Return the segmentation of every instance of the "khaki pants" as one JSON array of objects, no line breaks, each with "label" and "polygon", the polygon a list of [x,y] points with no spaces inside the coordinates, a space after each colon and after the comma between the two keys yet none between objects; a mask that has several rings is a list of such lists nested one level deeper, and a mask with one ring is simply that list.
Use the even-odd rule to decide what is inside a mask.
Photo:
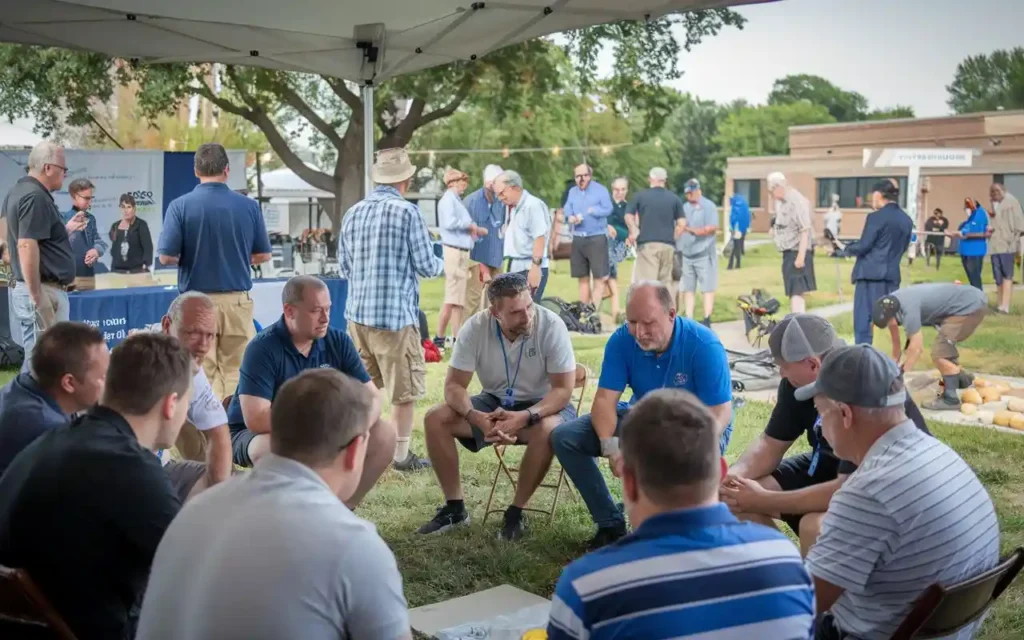
[{"label": "khaki pants", "polygon": [[192,423],[186,420],[181,429],[178,437],[175,443],[175,447],[180,457],[185,460],[190,460],[200,462],[205,462],[206,458],[206,452],[208,447],[205,434],[197,429]]},{"label": "khaki pants", "polygon": [[475,262],[471,262],[469,270],[469,276],[466,285],[465,314],[466,320],[470,316],[486,308],[487,304],[485,295],[486,287],[482,280],[482,271],[490,271],[490,267]]},{"label": "khaki pants", "polygon": [[445,285],[444,304],[464,307],[466,303],[467,283],[470,275],[469,268],[469,251],[447,246],[444,246],[443,251]]},{"label": "khaki pants", "polygon": [[944,319],[938,328],[938,333],[932,345],[931,352],[932,359],[944,359],[957,362],[959,357],[958,349],[956,345],[964,341],[972,335],[987,315],[985,307],[965,316],[951,316]]},{"label": "khaki pants", "polygon": [[239,380],[239,371],[246,346],[255,335],[255,327],[253,323],[253,301],[247,292],[208,293],[216,308],[218,329],[215,340],[203,362],[203,367],[218,398],[223,398],[234,394]]},{"label": "khaki pants", "polygon": [[672,277],[673,263],[675,250],[674,246],[662,243],[650,242],[642,245],[638,248],[633,281],[637,282],[645,280],[655,280],[660,282],[671,289],[673,284]]},{"label": "khaki pants", "polygon": [[425,396],[425,360],[418,327],[411,325],[405,327],[398,331],[391,331],[349,322],[348,332],[353,341],[370,376],[378,389],[385,389],[387,396],[393,404],[404,404],[418,400]]}]

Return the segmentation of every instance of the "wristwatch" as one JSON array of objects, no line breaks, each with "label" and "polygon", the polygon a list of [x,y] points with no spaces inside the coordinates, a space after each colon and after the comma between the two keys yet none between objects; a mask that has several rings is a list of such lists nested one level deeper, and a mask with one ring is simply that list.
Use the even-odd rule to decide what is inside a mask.
[{"label": "wristwatch", "polygon": [[601,455],[604,457],[610,457],[619,453],[619,437],[612,437],[610,438],[605,438],[600,440],[601,450]]},{"label": "wristwatch", "polygon": [[531,409],[527,409],[528,417],[528,426],[532,426],[538,423],[541,419],[540,414]]},{"label": "wristwatch", "polygon": [[532,258],[532,263],[537,266],[540,267],[543,261],[543,258]]}]

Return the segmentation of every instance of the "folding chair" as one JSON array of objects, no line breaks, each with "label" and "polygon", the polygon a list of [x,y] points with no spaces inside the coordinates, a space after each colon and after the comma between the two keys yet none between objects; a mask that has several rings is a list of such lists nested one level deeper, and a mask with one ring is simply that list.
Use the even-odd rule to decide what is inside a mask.
[{"label": "folding chair", "polygon": [[[507,477],[515,491],[517,484],[516,475],[520,468],[508,465],[505,455],[507,445],[495,445],[493,448],[498,462],[486,507],[484,524],[492,513],[504,513],[504,509],[492,509],[496,488],[502,473]],[[538,488],[554,489],[555,493],[549,509],[540,509],[525,506],[524,511],[530,511],[547,515],[549,520],[553,518],[563,484],[568,485],[563,468],[559,465],[556,482],[542,482]],[[576,412],[579,416],[583,401],[591,375],[590,371],[585,365],[577,364],[575,383],[571,401],[575,403]],[[571,487],[569,487],[570,495],[573,495]]]},{"label": "folding chair", "polygon": [[990,570],[959,583],[945,587],[938,584],[931,585],[919,596],[911,610],[892,636],[892,640],[902,640],[938,638],[953,634],[982,616],[1014,579],[1024,566],[1024,547],[1019,547],[997,566]]},{"label": "folding chair", "polygon": [[0,630],[9,629],[18,634],[12,637],[51,637],[63,640],[76,640],[76,636],[49,602],[24,569],[10,568],[0,565]]}]

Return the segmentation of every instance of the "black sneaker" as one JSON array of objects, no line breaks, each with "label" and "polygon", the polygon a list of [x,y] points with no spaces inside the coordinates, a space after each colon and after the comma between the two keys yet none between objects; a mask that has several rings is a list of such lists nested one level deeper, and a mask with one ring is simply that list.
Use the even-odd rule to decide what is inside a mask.
[{"label": "black sneaker", "polygon": [[610,527],[599,527],[596,534],[588,543],[588,550],[595,550],[617,541],[627,535],[625,523]]},{"label": "black sneaker", "polygon": [[514,514],[510,510],[506,510],[504,514],[504,519],[502,528],[498,531],[498,539],[503,541],[512,542],[517,541],[523,537],[526,529],[522,511]]},{"label": "black sneaker", "polygon": [[959,389],[965,389],[970,388],[973,384],[975,377],[973,374],[963,369],[961,369],[958,375],[958,385]]},{"label": "black sneaker", "polygon": [[954,400],[944,395],[923,404],[921,408],[936,411],[957,411],[961,408],[961,404],[958,400]]},{"label": "black sneaker", "polygon": [[441,337],[435,336],[433,339],[433,343],[438,350],[442,352],[446,350],[446,337]]},{"label": "black sneaker", "polygon": [[705,317],[702,323],[705,326],[710,329],[711,327],[711,321],[710,317]]},{"label": "black sneaker", "polygon": [[393,467],[397,470],[403,472],[411,472],[431,468],[432,464],[428,459],[420,458],[410,450],[405,459],[399,462],[393,462]]},{"label": "black sneaker", "polygon": [[454,508],[448,504],[438,509],[434,518],[416,530],[418,534],[426,534],[441,533],[456,527],[465,526],[470,523],[470,516],[465,508]]}]

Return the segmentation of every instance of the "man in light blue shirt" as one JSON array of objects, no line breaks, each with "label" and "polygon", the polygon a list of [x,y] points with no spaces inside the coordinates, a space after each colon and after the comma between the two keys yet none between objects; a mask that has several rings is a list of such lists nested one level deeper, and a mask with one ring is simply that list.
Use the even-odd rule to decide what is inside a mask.
[{"label": "man in light blue shirt", "polygon": [[452,340],[456,338],[463,321],[469,275],[470,252],[477,238],[487,234],[487,230],[476,225],[460,198],[468,186],[468,175],[456,169],[448,169],[443,177],[447,189],[438,203],[438,209],[441,241],[443,246],[445,294],[434,342],[442,350],[445,346],[445,335],[450,321],[452,325]]},{"label": "man in light blue shirt", "polygon": [[[585,163],[575,167],[574,177],[577,184],[569,190],[564,208],[565,219],[573,228],[573,237],[570,263],[571,277],[579,279],[579,301],[584,304],[593,302],[595,307],[600,304],[610,271],[608,258],[607,219],[614,209],[607,188],[592,180],[592,168]],[[590,280],[592,276],[594,281],[593,299],[591,293]]]},{"label": "man in light blue shirt", "polygon": [[677,249],[683,256],[682,276],[679,289],[683,295],[683,304],[687,318],[693,318],[695,303],[695,292],[698,286],[703,294],[703,325],[710,327],[716,289],[718,264],[715,240],[718,227],[718,211],[716,205],[702,194],[700,183],[695,179],[691,179],[686,184],[684,189],[686,198],[683,208],[686,222],[683,233],[676,240]]},{"label": "man in light blue shirt", "polygon": [[504,254],[507,261],[507,273],[522,273],[526,276],[535,301],[542,300],[548,273],[547,237],[550,231],[550,219],[547,204],[524,189],[521,175],[509,169],[497,177],[494,184],[495,194],[510,210],[504,230]]}]

